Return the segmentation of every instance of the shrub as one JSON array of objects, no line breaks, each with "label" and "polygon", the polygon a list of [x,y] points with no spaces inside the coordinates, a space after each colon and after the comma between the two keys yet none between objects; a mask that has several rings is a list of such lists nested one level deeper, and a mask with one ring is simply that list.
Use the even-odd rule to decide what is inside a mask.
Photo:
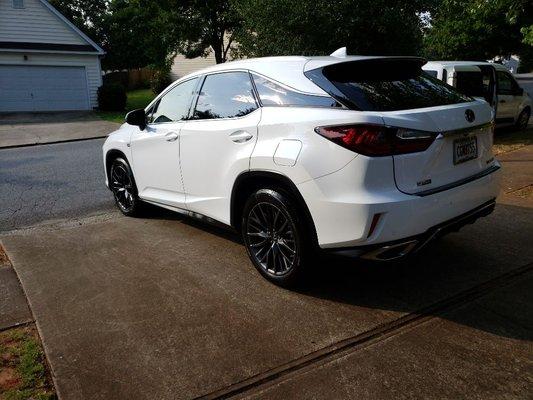
[{"label": "shrub", "polygon": [[108,83],[110,84],[105,84],[98,89],[98,95],[99,109],[103,111],[124,111],[126,105],[127,97],[125,88],[121,84],[115,83]]},{"label": "shrub", "polygon": [[168,86],[173,82],[170,76],[170,72],[167,70],[155,70],[150,81],[150,87],[155,94],[157,95],[160,93]]},{"label": "shrub", "polygon": [[104,75],[103,78],[103,83],[104,85],[111,84],[121,84],[123,87],[128,88],[130,83],[129,80],[129,75],[128,71],[113,71],[115,72],[110,72]]}]

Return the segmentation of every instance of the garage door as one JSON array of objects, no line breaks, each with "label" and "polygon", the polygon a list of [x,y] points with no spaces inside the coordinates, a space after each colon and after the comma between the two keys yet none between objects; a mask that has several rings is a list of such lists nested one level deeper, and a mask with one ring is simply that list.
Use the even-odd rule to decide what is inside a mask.
[{"label": "garage door", "polygon": [[13,111],[52,111],[75,110],[85,110],[90,108],[89,103],[85,67],[32,66],[14,66],[0,65],[0,112]]}]

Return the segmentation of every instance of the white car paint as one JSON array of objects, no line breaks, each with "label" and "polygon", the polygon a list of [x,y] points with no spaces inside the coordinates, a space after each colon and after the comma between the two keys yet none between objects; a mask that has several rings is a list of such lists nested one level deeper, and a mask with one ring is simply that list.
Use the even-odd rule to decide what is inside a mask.
[{"label": "white car paint", "polygon": [[[397,111],[360,111],[343,108],[322,108],[307,106],[262,106],[245,116],[236,118],[179,121],[157,126],[150,125],[142,132],[138,127],[124,125],[107,139],[103,148],[105,162],[110,151],[121,150],[131,165],[142,200],[178,211],[184,210],[204,215],[226,224],[231,224],[231,194],[238,175],[250,171],[264,171],[288,178],[295,186],[309,210],[317,235],[318,246],[328,249],[386,243],[422,234],[432,227],[454,218],[496,198],[499,192],[499,165],[492,155],[492,111],[485,101],[473,100],[453,105]],[[356,153],[326,139],[315,132],[316,127],[349,124],[383,125],[432,132],[438,137],[426,151],[394,156],[372,157]],[[304,75],[304,71],[348,61],[367,60],[373,57],[349,56],[345,58],[325,57],[283,57],[243,60],[219,65],[199,71],[175,82],[145,109],[149,110],[172,88],[191,77],[231,71],[248,71],[259,74],[296,91],[326,97],[327,93]],[[479,155],[476,159],[454,166],[452,154],[454,140],[462,136],[477,136]],[[476,123],[467,122],[464,114],[468,108],[476,113]],[[377,213],[380,220],[371,234],[370,228]],[[170,143],[165,138],[170,134],[179,137]],[[490,173],[468,181],[484,170]],[[433,189],[436,194],[420,195]],[[473,127],[480,127],[471,131],[460,131]]]}]

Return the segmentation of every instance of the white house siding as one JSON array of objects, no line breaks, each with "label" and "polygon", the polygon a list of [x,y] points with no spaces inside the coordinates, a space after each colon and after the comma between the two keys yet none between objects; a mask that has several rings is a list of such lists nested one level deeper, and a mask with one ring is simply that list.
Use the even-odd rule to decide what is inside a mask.
[{"label": "white house siding", "polygon": [[172,79],[176,80],[188,74],[207,67],[212,66],[216,64],[214,53],[211,51],[207,57],[199,57],[191,59],[187,59],[182,55],[177,55],[174,60],[171,71],[171,75]]},{"label": "white house siding", "polygon": [[[56,54],[36,53],[30,52],[26,53],[4,53],[0,52],[0,65],[30,65],[53,66],[80,66],[85,67],[87,79],[90,103],[93,108],[98,107],[97,96],[97,89],[101,86],[102,82],[99,59],[97,55],[69,54]],[[27,61],[24,60],[24,54],[27,56]]]},{"label": "white house siding", "polygon": [[0,0],[0,42],[21,42],[40,43],[63,44],[89,45],[84,39],[62,21],[38,0],[24,0],[25,9],[14,9],[12,6],[12,0]]},{"label": "white house siding", "polygon": [[[206,57],[199,57],[191,59],[185,58],[185,56],[179,54],[174,58],[173,63],[171,70],[171,77],[175,80],[181,78],[186,75],[201,69],[216,65],[216,62],[214,52],[211,50]],[[239,44],[233,43],[227,57],[229,61],[233,60],[232,50]],[[225,40],[226,44],[230,37],[226,36]]]}]

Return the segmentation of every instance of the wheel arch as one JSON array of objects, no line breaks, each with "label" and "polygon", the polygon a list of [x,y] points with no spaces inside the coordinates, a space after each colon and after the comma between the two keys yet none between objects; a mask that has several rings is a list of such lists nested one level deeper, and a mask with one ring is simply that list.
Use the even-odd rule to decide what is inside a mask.
[{"label": "wheel arch", "polygon": [[109,174],[112,161],[116,159],[117,158],[122,158],[129,164],[131,169],[131,164],[128,159],[126,155],[120,150],[116,149],[111,149],[106,152],[105,161],[105,167],[106,177],[109,178]]},{"label": "wheel arch", "polygon": [[310,235],[313,244],[318,247],[318,240],[315,225],[308,207],[302,195],[294,183],[287,177],[278,173],[267,171],[247,171],[237,177],[232,189],[230,205],[230,225],[239,232],[241,227],[242,212],[246,201],[251,194],[256,190],[268,187],[276,187],[281,189],[287,193],[296,204],[297,209],[299,210]]}]

